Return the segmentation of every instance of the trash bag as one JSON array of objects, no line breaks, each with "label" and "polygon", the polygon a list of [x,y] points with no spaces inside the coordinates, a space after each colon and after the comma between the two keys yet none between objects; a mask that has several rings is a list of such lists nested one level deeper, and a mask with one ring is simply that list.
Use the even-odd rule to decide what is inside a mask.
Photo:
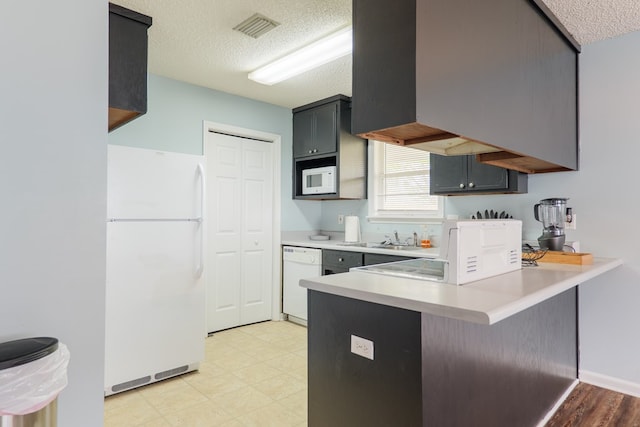
[{"label": "trash bag", "polygon": [[24,415],[36,412],[51,403],[67,385],[67,368],[70,357],[67,347],[63,344],[59,344],[57,349],[49,355],[22,365],[0,370],[0,415]]}]

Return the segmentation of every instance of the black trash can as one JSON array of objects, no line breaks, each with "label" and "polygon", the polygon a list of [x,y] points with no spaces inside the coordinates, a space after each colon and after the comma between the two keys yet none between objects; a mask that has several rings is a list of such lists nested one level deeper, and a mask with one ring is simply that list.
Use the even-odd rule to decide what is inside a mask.
[{"label": "black trash can", "polygon": [[[68,353],[63,345],[65,354],[60,354],[58,339],[49,337],[37,337],[0,343],[0,427],[57,427],[57,395],[66,384],[66,367],[68,363]],[[51,357],[45,360],[47,356]]]}]

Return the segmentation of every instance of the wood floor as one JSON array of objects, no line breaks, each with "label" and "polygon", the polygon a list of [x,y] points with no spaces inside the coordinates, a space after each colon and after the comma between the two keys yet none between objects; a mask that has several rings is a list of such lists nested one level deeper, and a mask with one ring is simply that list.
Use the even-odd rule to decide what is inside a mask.
[{"label": "wood floor", "polygon": [[605,427],[640,427],[640,398],[635,397],[600,388],[586,383],[579,383],[545,427],[590,427],[594,426]]}]

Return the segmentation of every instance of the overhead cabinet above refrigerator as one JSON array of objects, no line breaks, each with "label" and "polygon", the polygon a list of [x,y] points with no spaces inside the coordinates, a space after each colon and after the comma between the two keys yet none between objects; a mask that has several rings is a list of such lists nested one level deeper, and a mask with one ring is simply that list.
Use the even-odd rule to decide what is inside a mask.
[{"label": "overhead cabinet above refrigerator", "polygon": [[147,84],[148,38],[147,32],[152,23],[152,18],[109,2],[109,102],[108,125],[109,132],[146,113],[147,109]]}]

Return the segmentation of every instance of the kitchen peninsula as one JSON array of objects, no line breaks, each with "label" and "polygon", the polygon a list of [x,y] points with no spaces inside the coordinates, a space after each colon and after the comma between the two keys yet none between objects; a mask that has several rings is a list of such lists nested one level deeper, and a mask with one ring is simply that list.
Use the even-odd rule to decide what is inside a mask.
[{"label": "kitchen peninsula", "polygon": [[301,281],[301,285],[308,288],[309,425],[355,426],[420,425],[449,426],[489,425],[496,426],[536,426],[577,380],[578,364],[577,285],[622,265],[622,260],[595,257],[593,265],[543,264],[459,286],[389,276],[365,272],[350,272]]}]

